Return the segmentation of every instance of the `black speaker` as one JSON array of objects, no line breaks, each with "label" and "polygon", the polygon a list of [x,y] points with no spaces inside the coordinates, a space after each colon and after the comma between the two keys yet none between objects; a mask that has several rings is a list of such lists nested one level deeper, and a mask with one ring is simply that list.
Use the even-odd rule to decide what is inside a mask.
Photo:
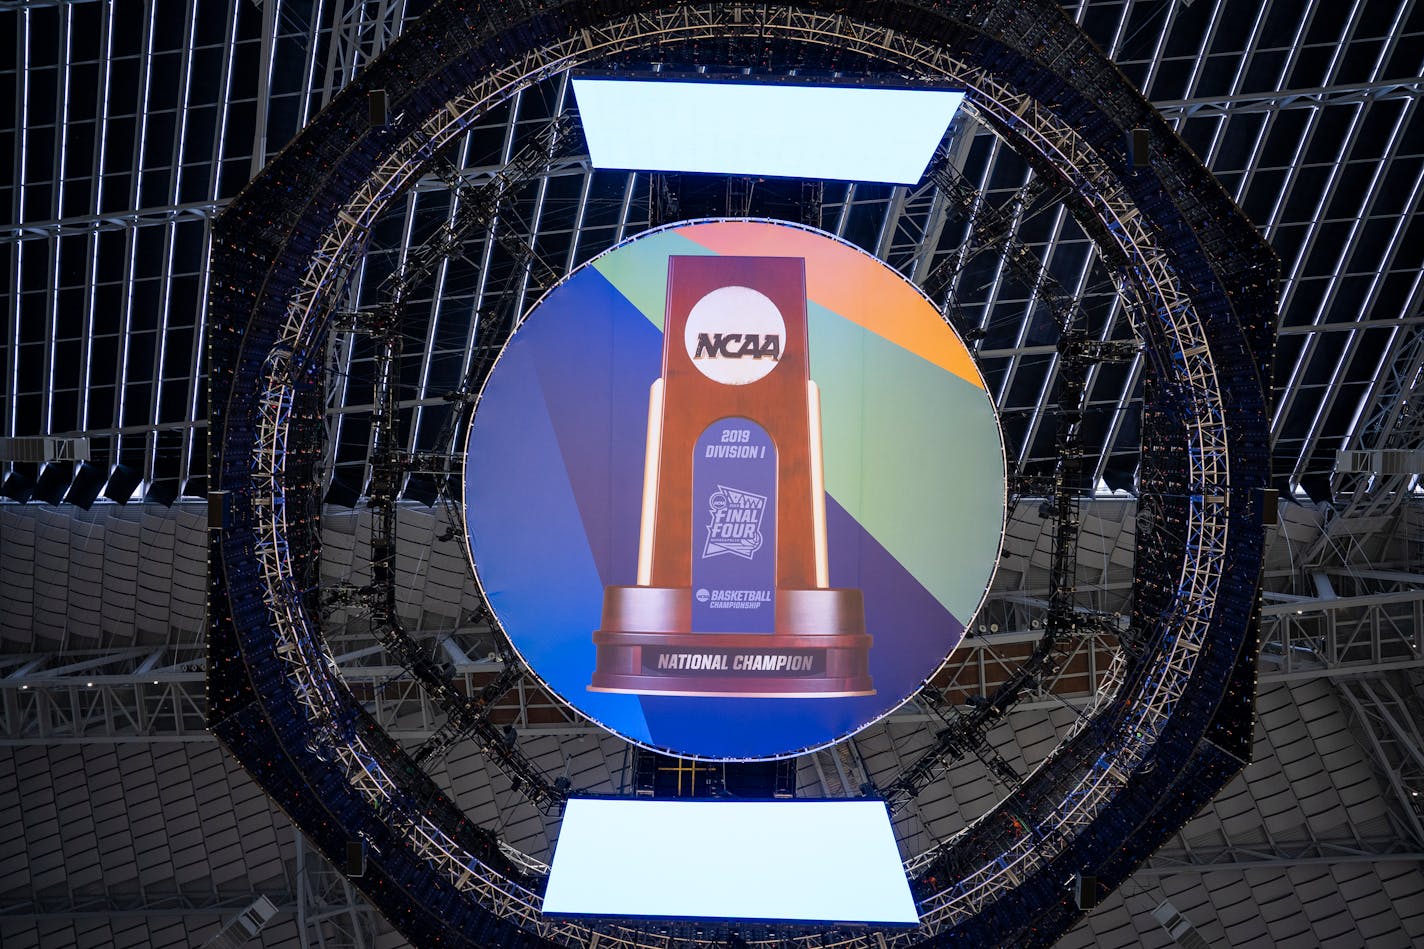
[{"label": "black speaker", "polygon": [[1135,169],[1143,169],[1149,167],[1151,163],[1149,135],[1148,130],[1144,128],[1132,128],[1129,133],[1129,153],[1131,165]]},{"label": "black speaker", "polygon": [[432,507],[439,495],[438,487],[433,478],[427,475],[412,475],[407,481],[403,495],[404,499],[422,504],[428,507]]},{"label": "black speaker", "polygon": [[57,506],[64,497],[73,477],[73,465],[69,462],[47,463],[39,476],[32,493],[32,499]]},{"label": "black speaker", "polygon": [[362,877],[365,873],[366,867],[366,855],[364,842],[357,840],[347,840],[346,845],[345,859],[343,871],[347,877],[354,878]]},{"label": "black speaker", "polygon": [[1096,906],[1098,902],[1098,881],[1095,875],[1075,874],[1072,879],[1074,904],[1079,910],[1087,910]]},{"label": "black speaker", "polygon": [[359,502],[360,496],[360,489],[338,474],[333,477],[324,499],[326,504],[346,508],[355,508]]},{"label": "black speaker", "polygon": [[1331,478],[1329,473],[1310,473],[1302,476],[1299,480],[1299,486],[1306,493],[1310,500],[1318,504],[1330,504],[1334,502],[1333,493],[1331,487]]},{"label": "black speaker", "polygon": [[35,486],[31,479],[17,470],[12,470],[5,477],[0,487],[0,495],[20,503],[24,503],[30,500]]},{"label": "black speaker", "polygon": [[209,531],[221,531],[225,528],[227,521],[227,511],[228,491],[213,491],[207,493],[207,506],[208,522],[207,526]]},{"label": "black speaker", "polygon": [[64,498],[65,502],[79,507],[84,510],[89,510],[97,499],[107,479],[104,470],[85,461],[80,466]]},{"label": "black speaker", "polygon": [[1277,526],[1279,519],[1279,495],[1277,490],[1273,488],[1261,489],[1262,514],[1263,526],[1272,527]]},{"label": "black speaker", "polygon": [[104,496],[121,505],[126,504],[133,496],[142,479],[142,474],[139,470],[123,464],[115,466],[109,477],[108,482],[103,492]]},{"label": "black speaker", "polygon": [[1120,490],[1130,492],[1134,489],[1136,468],[1129,460],[1117,462],[1110,462],[1103,470],[1103,479],[1108,488],[1115,491]]},{"label": "black speaker", "polygon": [[389,123],[387,91],[383,89],[375,89],[368,92],[368,112],[370,125],[377,128],[387,126]]},{"label": "black speaker", "polygon": [[151,482],[145,494],[145,501],[161,504],[166,507],[170,506],[178,499],[180,486],[176,478],[160,479]]}]

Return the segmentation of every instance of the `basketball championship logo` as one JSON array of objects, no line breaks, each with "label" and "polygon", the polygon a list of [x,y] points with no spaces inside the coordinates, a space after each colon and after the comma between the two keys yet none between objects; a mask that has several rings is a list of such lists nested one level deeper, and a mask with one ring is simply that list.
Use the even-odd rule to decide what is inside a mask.
[{"label": "basketball championship logo", "polygon": [[662,376],[653,383],[650,394],[636,585],[606,587],[591,691],[694,696],[827,697],[872,694],[861,591],[829,588],[819,392],[810,377],[804,259],[791,257],[669,257]]}]

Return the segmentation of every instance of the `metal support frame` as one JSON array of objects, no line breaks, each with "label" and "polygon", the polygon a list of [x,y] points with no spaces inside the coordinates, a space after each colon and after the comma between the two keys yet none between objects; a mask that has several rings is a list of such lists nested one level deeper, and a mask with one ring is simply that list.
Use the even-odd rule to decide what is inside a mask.
[{"label": "metal support frame", "polygon": [[[11,283],[32,300],[59,294],[52,268],[36,267],[34,262],[62,248],[64,237],[85,237],[91,258],[123,272],[123,298],[133,298],[138,282],[158,276],[143,265],[139,248],[179,223],[197,222],[193,231],[207,237],[207,222],[226,205],[237,175],[223,169],[223,156],[232,154],[232,103],[254,100],[257,82],[239,89],[233,76],[266,77],[261,42],[239,43],[238,20],[250,23],[251,0],[234,0],[202,15],[226,16],[221,52],[194,51],[190,34],[166,43],[145,23],[127,49],[106,26],[97,63],[74,61],[69,44],[38,44],[36,26],[47,7],[67,7],[67,0],[27,0],[0,13],[17,33],[16,115],[23,119],[14,138],[14,168],[30,168],[16,179],[13,225],[0,229],[0,244],[17,244],[10,263]],[[1307,367],[1353,363],[1348,382],[1361,383],[1375,367],[1375,357],[1353,356],[1360,338],[1383,328],[1397,329],[1377,363],[1384,367],[1407,364],[1407,329],[1420,326],[1424,286],[1416,283],[1399,306],[1376,310],[1376,279],[1406,274],[1408,255],[1396,249],[1424,200],[1424,185],[1416,175],[1402,174],[1416,156],[1408,132],[1424,86],[1417,77],[1372,72],[1366,80],[1340,83],[1350,58],[1334,55],[1318,86],[1288,88],[1300,50],[1292,45],[1274,81],[1254,85],[1240,76],[1219,94],[1197,95],[1215,32],[1198,37],[1185,98],[1158,99],[1155,104],[1172,122],[1196,135],[1205,161],[1236,173],[1232,190],[1244,207],[1262,199],[1261,190],[1275,186],[1282,196],[1260,223],[1274,236],[1284,227],[1305,230],[1298,257],[1303,263],[1317,259],[1335,242],[1344,246],[1385,245],[1374,261],[1351,260],[1334,269],[1312,270],[1307,262],[1296,276],[1337,275],[1342,281],[1369,278],[1370,291],[1312,314],[1313,302],[1301,298],[1281,333],[1310,338],[1291,377],[1308,378]],[[397,0],[322,0],[304,29],[292,3],[260,4],[259,22],[269,6],[278,8],[273,47],[289,78],[267,88],[272,95],[301,97],[295,125],[281,128],[283,109],[269,114],[271,146],[278,146],[404,28],[406,11]],[[209,143],[190,136],[183,146],[181,168],[145,161],[145,183],[119,184],[112,170],[138,167],[114,149],[114,127],[138,111],[135,145],[162,127],[144,114],[155,56],[189,58],[212,55],[220,77],[205,95],[198,88],[178,106],[179,126],[185,110],[212,109],[216,116]],[[1303,469],[1302,456],[1323,457],[1318,449],[1364,431],[1375,408],[1388,404],[1370,384],[1354,412],[1321,413],[1298,431],[1276,433],[1282,442],[1277,464]],[[92,163],[71,150],[66,162],[63,208],[37,198],[49,184],[53,161],[25,155],[35,147],[35,128],[52,123],[61,135],[66,122],[95,122]],[[23,77],[29,68],[54,69],[59,83],[80,85],[79,74],[97,66],[100,107],[87,115],[57,96],[37,97],[39,86]],[[75,434],[121,432],[125,449],[144,443],[169,424],[133,411],[103,419],[96,408]],[[1347,218],[1330,202],[1345,180],[1374,170],[1394,174],[1389,188],[1375,187]],[[164,385],[185,381],[194,405],[201,372],[202,345],[195,345],[189,362],[170,356],[161,374]],[[21,322],[39,319],[39,309],[27,310],[17,291],[10,301],[12,335],[0,359],[13,381]],[[1400,1],[1396,13],[1387,12],[1378,61],[1385,62],[1405,36],[1409,5]],[[1108,34],[1102,41],[1108,56],[1123,57],[1152,77],[1159,72],[1129,47],[1127,34]],[[1362,37],[1362,8],[1352,10],[1328,28],[1343,50]],[[1300,160],[1281,164],[1276,147],[1285,121],[1301,121]],[[1343,145],[1332,159],[1322,160],[1327,116],[1344,119]],[[1355,217],[1389,239],[1377,241],[1334,241],[1340,227],[1355,227]],[[1242,56],[1270,43],[1259,22],[1240,29]],[[121,57],[138,62],[140,90],[125,90],[116,66]],[[1089,392],[1092,401],[1130,404],[1133,380],[1111,393]],[[165,317],[167,327],[179,333],[195,327],[194,315],[177,311]],[[1326,178],[1319,202],[1298,200],[1312,175]],[[927,242],[905,251],[927,260],[943,259],[947,251]],[[211,168],[212,187],[192,193],[193,176],[204,162]],[[1228,137],[1250,141],[1239,163],[1225,157]],[[1319,28],[1326,14],[1309,12],[1300,17],[1299,33]],[[1341,403],[1362,389],[1357,385],[1335,385],[1327,393]],[[1369,121],[1382,126],[1387,137],[1361,136],[1350,130]],[[905,211],[882,227],[900,232],[916,207],[907,201]],[[1035,348],[1023,346],[993,357],[1015,364]],[[185,0],[173,18],[192,19],[198,0]],[[16,434],[37,434],[20,418],[5,418]],[[182,434],[185,453],[202,443],[201,433]],[[151,183],[166,175],[183,178],[182,188]],[[19,387],[13,382],[3,412],[10,417]],[[94,323],[92,287],[86,307],[86,326]],[[1302,217],[1286,210],[1287,202],[1306,206]],[[43,274],[37,282],[21,275],[28,269]],[[1381,121],[1398,108],[1402,122]],[[124,364],[136,365],[124,341]],[[120,439],[111,447],[97,444],[110,459]],[[586,190],[592,173],[578,168]],[[125,235],[117,240],[99,240],[111,231]],[[120,388],[143,380],[118,379]],[[65,385],[85,385],[76,375]],[[90,200],[73,200],[87,189]]]},{"label": "metal support frame", "polygon": [[1389,801],[1389,811],[1400,840],[1410,842],[1416,851],[1424,851],[1424,737],[1420,723],[1424,718],[1424,690],[1419,689],[1420,675],[1416,669],[1412,672],[1381,673],[1333,681],[1337,693],[1350,714],[1355,731],[1362,737]]},{"label": "metal support frame", "polygon": [[[1066,295],[1027,247],[1016,237],[1023,221],[1045,208],[1055,206],[1064,195],[1060,190],[1050,195],[1047,181],[1043,177],[1034,175],[1000,208],[991,204],[988,198],[953,165],[946,154],[937,158],[927,175],[945,201],[945,207],[967,223],[967,232],[963,241],[923,276],[922,287],[933,299],[951,290],[969,262],[979,254],[1000,248],[1004,248],[1006,261],[1032,288],[1046,280],[1051,299],[1062,302]],[[1037,202],[1046,197],[1050,198],[1040,207]]]},{"label": "metal support frame", "polygon": [[[880,25],[790,8],[765,8],[754,21],[698,22],[714,36],[780,34],[791,42],[846,32],[851,44],[873,43],[878,55],[934,75],[961,75],[981,92],[974,104],[1003,129],[1012,128],[1019,146],[1051,165],[1060,156],[1074,167],[1077,199],[1105,230],[1102,237],[1133,274],[1128,292],[1140,299],[1181,411],[1192,420],[1185,432],[1184,486],[1192,493],[1183,520],[1187,541],[1171,622],[1172,637],[1161,645],[1150,703],[1130,703],[1110,735],[1091,742],[1098,765],[1076,773],[1076,785],[1042,789],[1048,795],[1067,794],[1049,806],[1054,834],[1010,841],[997,832],[999,813],[975,827],[1005,849],[991,862],[958,869],[953,887],[925,899],[923,931],[929,935],[976,918],[1095,824],[1165,729],[1185,691],[1213,625],[1240,608],[1239,598],[1217,595],[1227,559],[1228,495],[1231,491],[1225,423],[1238,409],[1226,406],[1217,374],[1250,354],[1213,352],[1212,334],[1134,201],[1113,170],[1056,112],[943,47],[885,31]],[[254,400],[262,415],[250,459],[241,459],[242,470],[251,472],[250,512],[263,536],[256,553],[256,585],[241,594],[248,599],[260,593],[268,611],[264,629],[282,660],[291,695],[304,708],[306,730],[326,731],[332,710],[350,705],[322,662],[323,645],[285,594],[293,569],[283,526],[289,477],[283,455],[293,390],[301,384],[284,355],[318,347],[334,291],[343,285],[366,234],[390,195],[399,193],[425,161],[464,128],[462,116],[479,113],[491,94],[571,67],[595,41],[602,56],[670,28],[651,17],[636,14],[523,53],[512,74],[496,69],[422,120],[421,127],[356,177],[335,222],[313,232],[318,245],[284,311],[263,321],[260,347],[273,347]],[[404,806],[386,755],[357,733],[332,734],[351,798],[387,815],[383,823],[433,872],[540,937],[580,944],[592,937],[584,927],[544,920],[516,883],[474,859],[427,815]],[[1062,26],[1061,10],[1043,6],[1044,19],[1023,26],[1030,32]],[[1184,158],[1175,165],[1161,165],[1169,186],[1193,174]],[[1123,664],[1115,661],[1109,674],[1117,684],[1125,681]],[[1227,259],[1233,282],[1249,275]],[[676,11],[673,27],[686,31],[684,12]],[[1249,540],[1238,552],[1249,557],[1256,548]],[[1247,257],[1247,269],[1270,262]],[[1178,191],[1179,200],[1197,200],[1187,191]],[[1088,742],[1080,730],[1068,742]],[[985,28],[1003,26],[991,16]],[[618,941],[639,940],[631,931]]]},{"label": "metal support frame", "polygon": [[[84,653],[13,655],[0,662],[0,691],[5,717],[0,743],[11,745],[135,742],[204,742],[211,739],[203,730],[202,654],[198,646],[136,647]],[[1382,671],[1421,668],[1420,633],[1424,626],[1424,576],[1399,569],[1342,568],[1327,570],[1329,595],[1268,594],[1263,625],[1262,683],[1345,680]],[[447,719],[416,680],[378,647],[352,648],[352,653],[336,656],[343,677],[396,738],[410,742],[428,741]],[[1042,636],[1027,623],[1047,602],[1030,590],[995,592],[990,604],[1029,602],[1023,609],[993,609],[1006,629],[971,636],[956,655],[946,678],[936,683],[950,692],[986,697],[1018,667],[1022,653]],[[1111,633],[1095,633],[1083,641],[1069,663],[1090,672],[1046,679],[1022,698],[1017,707],[1026,711],[1085,706],[1100,696],[1103,672],[1117,647]],[[534,688],[511,691],[495,712],[500,727],[510,721],[525,737],[595,735],[597,728],[565,719],[560,705]],[[475,696],[503,668],[499,662],[471,660],[455,647],[456,641],[482,643],[489,634],[477,626],[442,638],[462,695]],[[891,722],[943,723],[925,703],[900,710]],[[1276,577],[1275,589],[1288,590],[1292,573]],[[1126,592],[1109,586],[1107,603]]]},{"label": "metal support frame", "polygon": [[[375,514],[371,523],[370,556],[372,583],[360,598],[368,610],[372,628],[383,647],[406,669],[448,716],[446,722],[425,740],[414,756],[417,763],[437,759],[465,738],[478,737],[485,752],[507,770],[515,787],[541,808],[558,806],[569,789],[552,781],[518,749],[513,725],[497,726],[489,715],[496,704],[524,675],[512,650],[502,643],[503,671],[472,694],[455,687],[451,665],[430,654],[405,633],[396,609],[397,500],[408,471],[431,468],[445,509],[450,507],[449,476],[459,463],[452,454],[462,413],[455,408],[478,390],[500,348],[499,344],[518,324],[519,312],[501,312],[491,328],[491,339],[481,339],[482,357],[474,360],[459,389],[445,399],[452,404],[445,424],[447,452],[424,454],[418,462],[403,450],[399,410],[399,388],[403,312],[411,291],[433,275],[450,254],[457,252],[472,232],[491,232],[515,254],[515,278],[523,285],[550,286],[557,273],[535,253],[531,240],[520,240],[510,229],[494,227],[501,211],[523,184],[536,178],[579,140],[571,115],[560,113],[490,181],[477,186],[466,183],[455,166],[438,159],[435,170],[454,192],[453,216],[430,240],[412,252],[388,282],[387,296],[375,310],[354,314],[346,328],[369,333],[377,347],[373,387],[373,432],[371,441],[369,503]],[[461,519],[451,514],[452,530],[462,533]]]},{"label": "metal support frame", "polygon": [[1152,878],[1188,874],[1219,873],[1243,873],[1267,869],[1286,869],[1305,866],[1359,863],[1415,863],[1424,861],[1424,849],[1412,843],[1394,838],[1364,840],[1316,840],[1263,847],[1240,844],[1210,849],[1194,848],[1190,851],[1161,850],[1134,873],[1137,878]]},{"label": "metal support frame", "polygon": [[372,588],[367,598],[373,630],[388,647],[405,636],[396,610],[397,588],[395,565],[397,534],[397,500],[403,481],[403,460],[400,449],[398,400],[402,333],[399,319],[404,295],[398,294],[387,304],[370,315],[369,330],[378,350],[373,385],[373,417],[371,477],[368,502],[374,513],[371,523],[370,550]]},{"label": "metal support frame", "polygon": [[298,830],[294,834],[296,892],[294,909],[299,939],[303,947],[323,949],[363,949],[375,946],[380,927],[374,911],[347,879],[307,842],[304,835]]},{"label": "metal support frame", "polygon": [[[1050,291],[1058,300],[1053,310],[1060,323],[1056,445],[1057,461],[1051,484],[1051,495],[1041,502],[1052,521],[1052,549],[1043,631],[1034,647],[991,693],[986,693],[982,673],[979,692],[968,696],[966,710],[954,708],[940,688],[928,687],[921,692],[923,703],[943,721],[932,746],[897,776],[883,792],[893,812],[903,807],[954,760],[973,755],[983,763],[991,779],[1004,787],[1015,788],[1023,779],[989,743],[988,731],[1033,691],[1057,677],[1069,659],[1086,647],[1091,662],[1097,645],[1084,641],[1106,632],[1121,640],[1118,618],[1080,609],[1077,603],[1077,559],[1083,486],[1082,426],[1086,385],[1090,368],[1096,361],[1136,359],[1137,347],[1133,342],[1109,343],[1086,339],[1075,319],[1076,308],[1069,299]],[[973,189],[946,168],[937,175],[958,192],[960,206],[983,210],[984,200],[968,201],[967,189]],[[1007,240],[1009,224],[992,212],[974,219],[993,221],[997,233]],[[1027,251],[1017,256],[1019,266],[1045,280],[1046,270],[1026,263]],[[1090,688],[1096,687],[1096,677],[1090,665]]]},{"label": "metal support frame", "polygon": [[[1360,605],[1347,609],[1345,605],[1308,608],[1300,613],[1279,614],[1265,629],[1267,644],[1278,643],[1279,655],[1267,654],[1268,671],[1263,677],[1325,674],[1322,670],[1335,670],[1336,677],[1357,675],[1360,671],[1352,666],[1348,672],[1339,672],[1340,666],[1313,666],[1310,656],[1301,650],[1302,632],[1311,623],[1336,630],[1322,639],[1334,643],[1341,624],[1353,627],[1353,648],[1383,656],[1374,665],[1393,663],[1388,649],[1404,637],[1390,637],[1390,626],[1409,621],[1410,614],[1400,612],[1415,601],[1397,600],[1387,603]],[[1163,104],[1164,111],[1185,117],[1201,115],[1229,116],[1290,109],[1307,109],[1315,113],[1330,105],[1349,104],[1365,105],[1387,99],[1418,99],[1419,82],[1402,83],[1382,81],[1350,87],[1328,86],[1313,90],[1285,90],[1269,96],[1246,94],[1206,98]],[[140,225],[108,220],[94,224],[94,231],[112,227],[130,229]],[[1371,618],[1345,624],[1344,617],[1357,608]],[[1314,332],[1323,339],[1330,326],[1294,328]],[[1221,123],[1222,131],[1213,135],[1213,147],[1225,133],[1226,123]],[[1313,233],[1301,256],[1307,257],[1315,239]],[[1420,629],[1416,604],[1412,616],[1415,630]],[[74,233],[84,233],[87,225],[80,220]],[[61,219],[67,225],[74,224],[74,217]],[[32,2],[25,6],[43,6],[45,2]],[[329,81],[326,88],[328,97],[334,84]],[[356,4],[351,7],[371,7],[375,4]],[[1358,331],[1352,328],[1345,332],[1353,336]],[[1336,71],[1332,61],[1331,76]],[[1275,671],[1269,671],[1276,660]]]},{"label": "metal support frame", "polygon": [[324,81],[321,87],[321,105],[325,106],[333,95],[352,80],[399,35],[405,24],[407,0],[336,0],[332,8],[331,35]]},{"label": "metal support frame", "polygon": [[134,919],[141,918],[226,917],[249,907],[257,897],[267,897],[277,908],[279,913],[292,913],[296,905],[296,895],[288,891],[218,891],[179,887],[164,891],[147,888],[143,894],[124,894],[112,892],[83,897],[68,895],[61,897],[8,897],[0,900],[0,922],[45,922]]},{"label": "metal support frame", "polygon": [[[372,908],[329,863],[309,846],[299,832],[294,835],[294,868],[296,889],[248,891],[180,886],[166,889],[145,888],[139,893],[106,892],[96,895],[30,896],[12,895],[0,901],[0,922],[56,923],[74,921],[156,920],[195,918],[228,919],[252,907],[257,900],[266,900],[276,911],[273,921],[294,916],[300,945],[320,949],[363,949],[374,945],[379,926]],[[244,928],[218,942],[209,945],[243,945]]]},{"label": "metal support frame", "polygon": [[[213,740],[203,725],[205,658],[201,643],[0,656],[0,745]],[[1397,570],[1336,567],[1327,571],[1335,596],[1267,592],[1262,612],[1261,683],[1343,680],[1424,669],[1424,575]],[[340,674],[382,724],[403,741],[425,742],[446,722],[442,710],[396,658],[363,636],[346,652],[333,656]],[[1020,666],[1022,652],[1041,640],[1043,633],[1027,623],[970,635],[958,649],[953,663],[936,685],[947,693],[987,696]],[[1118,648],[1116,633],[1096,625],[1077,644],[1065,665],[1089,671],[1045,676],[1025,693],[1016,707],[1024,711],[1090,705],[1101,696],[1107,664]],[[573,720],[537,687],[510,690],[495,705],[497,723],[512,722],[524,735],[597,735],[597,727]],[[501,660],[471,659],[457,643],[487,641],[488,627],[471,625],[441,634],[439,642],[458,692],[475,697],[507,667]],[[1013,606],[1003,616],[1023,618],[1040,615],[1046,604],[1046,590],[994,592],[989,603]],[[901,709],[889,721],[942,722],[927,705]],[[1116,600],[1126,593],[1114,582],[1079,587],[1083,595],[1102,590]],[[1293,574],[1276,577],[1275,589],[1287,589]],[[1369,584],[1365,592],[1349,592],[1358,584]]]},{"label": "metal support frame", "polygon": [[847,798],[864,794],[870,781],[869,774],[853,738],[811,753],[805,757],[809,758],[820,785],[824,798]]},{"label": "metal support frame", "polygon": [[[1373,399],[1351,443],[1353,451],[1337,453],[1337,464],[1331,478],[1333,497],[1346,498],[1338,514],[1347,523],[1368,520],[1383,527],[1395,520],[1401,506],[1423,480],[1415,453],[1424,442],[1424,324],[1402,327],[1403,338],[1391,363],[1383,368],[1371,389]],[[1337,544],[1327,531],[1306,553],[1306,564],[1325,562],[1352,553],[1355,546],[1348,535]],[[1413,461],[1417,463],[1394,466],[1377,465],[1386,458]],[[1370,463],[1363,466],[1342,464],[1360,457]]]}]

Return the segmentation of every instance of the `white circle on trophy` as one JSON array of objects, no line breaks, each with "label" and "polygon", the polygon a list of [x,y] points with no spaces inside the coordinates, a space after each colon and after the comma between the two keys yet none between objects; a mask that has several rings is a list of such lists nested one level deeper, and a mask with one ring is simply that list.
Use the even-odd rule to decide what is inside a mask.
[{"label": "white circle on trophy", "polygon": [[785,344],[785,322],[778,308],[767,296],[751,288],[740,286],[725,286],[712,291],[700,299],[690,311],[685,326],[685,345],[690,359],[704,376],[723,385],[743,385],[761,380],[777,366]]}]

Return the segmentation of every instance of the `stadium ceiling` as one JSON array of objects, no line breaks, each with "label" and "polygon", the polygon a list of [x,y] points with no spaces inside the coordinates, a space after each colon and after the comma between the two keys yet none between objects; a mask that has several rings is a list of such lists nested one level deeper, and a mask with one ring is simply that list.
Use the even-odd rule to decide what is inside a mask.
[{"label": "stadium ceiling", "polygon": [[[11,220],[0,234],[8,255],[0,435],[87,438],[89,455],[100,467],[120,463],[192,496],[203,495],[204,315],[209,222],[259,168],[423,7],[420,2],[172,0],[128,9],[121,4],[21,2],[0,10],[10,36],[0,69],[15,104],[16,127],[0,132],[0,154],[13,163],[0,182]],[[1084,28],[1164,113],[1268,237],[1281,258],[1285,279],[1271,439],[1281,488],[1330,498],[1337,452],[1409,441],[1393,405],[1401,382],[1388,367],[1417,367],[1424,353],[1419,209],[1424,190],[1424,152],[1418,130],[1421,16],[1414,3],[1383,0],[1350,4],[1127,2],[1065,3]],[[1030,474],[1052,455],[1053,325],[1045,305],[986,253],[950,267],[969,227],[940,188],[830,184],[823,197],[822,225],[875,253],[952,304],[957,324],[983,331],[977,352],[999,403],[1016,469]],[[402,395],[411,449],[427,449],[439,426],[427,410],[458,382],[474,315],[510,290],[525,303],[530,282],[511,275],[506,243],[480,233],[409,302]],[[540,262],[560,274],[649,224],[648,175],[596,171],[577,153],[561,156],[511,194],[495,227],[529,242]],[[1099,263],[1061,205],[1035,190],[1029,169],[987,132],[969,127],[948,141],[965,180],[1016,218],[1014,234],[1088,313],[1090,330],[1107,339],[1127,331]],[[497,119],[471,132],[456,154],[465,181],[487,180],[574,102],[562,75],[521,94]],[[1097,480],[1129,486],[1137,442],[1140,365],[1095,372],[1087,397]],[[411,193],[375,236],[351,308],[370,307],[403,254],[452,214],[449,187],[434,178]],[[360,487],[369,437],[370,348],[347,340],[332,357],[345,379],[330,392],[335,473]],[[735,66],[704,47],[689,52],[713,71]],[[802,69],[856,66],[832,61]]]},{"label": "stadium ceiling", "polygon": [[[418,2],[187,0],[142,4],[38,1],[0,4],[0,72],[15,126],[0,130],[8,262],[0,366],[0,437],[63,436],[106,471],[118,462],[143,474],[142,491],[205,494],[203,326],[210,221],[270,157],[423,8]],[[1,803],[28,855],[0,862],[6,940],[186,944],[266,891],[337,945],[383,932],[302,846],[202,732],[202,516],[183,504],[98,513],[15,507],[0,510],[4,675],[63,697],[33,706],[7,690],[5,743],[15,750],[0,770]],[[1420,419],[1397,410],[1424,368],[1420,207],[1424,153],[1418,118],[1424,14],[1409,0],[1304,5],[1293,2],[1106,0],[1063,5],[1165,114],[1272,241],[1285,273],[1272,443],[1281,486],[1302,499],[1350,501],[1357,479],[1337,466],[1337,450],[1417,449]],[[1409,808],[1410,740],[1389,728],[1420,708],[1416,680],[1366,678],[1418,669],[1421,601],[1416,515],[1393,541],[1363,551],[1376,576],[1363,576],[1358,556],[1330,559],[1320,517],[1296,510],[1273,545],[1257,766],[1140,877],[1070,941],[1166,944],[1149,911],[1165,893],[1216,940],[1327,938],[1341,924],[1424,937],[1419,866],[1424,837]],[[1029,291],[982,255],[959,273],[954,320],[984,330],[978,352],[996,389],[1018,470],[1032,475],[1052,454],[1053,336]],[[503,293],[532,294],[501,241],[479,237],[411,303],[405,352],[405,430],[418,450],[436,441],[435,408],[459,373],[473,315]],[[588,170],[586,158],[570,152],[526,182],[502,211],[502,226],[560,273],[649,225],[648,177]],[[998,207],[1026,206],[1018,237],[1082,303],[1104,337],[1125,332],[1081,234],[1048,195],[1037,213],[1029,171],[990,136],[969,128],[953,141],[956,167]],[[827,186],[822,225],[874,252],[918,281],[945,273],[966,228],[935,187]],[[482,633],[461,628],[463,567],[437,519],[416,510],[402,520],[404,546],[435,551],[402,571],[407,626],[441,641],[464,676],[490,675]],[[541,766],[590,782],[617,783],[618,748],[523,687],[506,701]],[[365,484],[372,355],[368,343],[350,335],[331,354],[332,476],[355,493]],[[559,78],[525,92],[499,120],[472,132],[458,155],[462,179],[487,183],[574,103]],[[898,767],[924,746],[924,712],[910,709],[853,744],[801,761],[802,783],[835,795]],[[549,827],[467,748],[443,763],[439,777],[471,815],[532,854],[547,846]],[[1040,522],[1017,521],[994,607],[1006,632],[978,646],[964,668],[992,684],[1047,570]],[[1091,381],[1096,472],[1105,487],[1131,485],[1139,381],[1135,367],[1102,367]],[[378,233],[350,309],[379,301],[383,277],[451,213],[448,183],[423,181]],[[896,829],[911,847],[948,836],[993,802],[992,784],[974,764],[927,792]],[[1036,764],[1092,693],[1092,675],[1026,703],[1000,735],[1015,766]],[[1132,516],[1094,510],[1089,519],[1094,603],[1108,611],[1122,606]],[[324,581],[363,582],[361,512],[328,515]],[[400,686],[377,700],[398,737],[419,740],[440,724],[415,690]],[[394,673],[354,622],[343,657],[374,690]],[[117,850],[102,839],[106,820],[134,826],[134,841]],[[1274,907],[1300,907],[1317,894],[1295,931]],[[1323,660],[1303,645],[1327,638],[1342,645]],[[1249,914],[1238,901],[1242,872],[1250,885]],[[148,845],[172,866],[155,874]]]}]

